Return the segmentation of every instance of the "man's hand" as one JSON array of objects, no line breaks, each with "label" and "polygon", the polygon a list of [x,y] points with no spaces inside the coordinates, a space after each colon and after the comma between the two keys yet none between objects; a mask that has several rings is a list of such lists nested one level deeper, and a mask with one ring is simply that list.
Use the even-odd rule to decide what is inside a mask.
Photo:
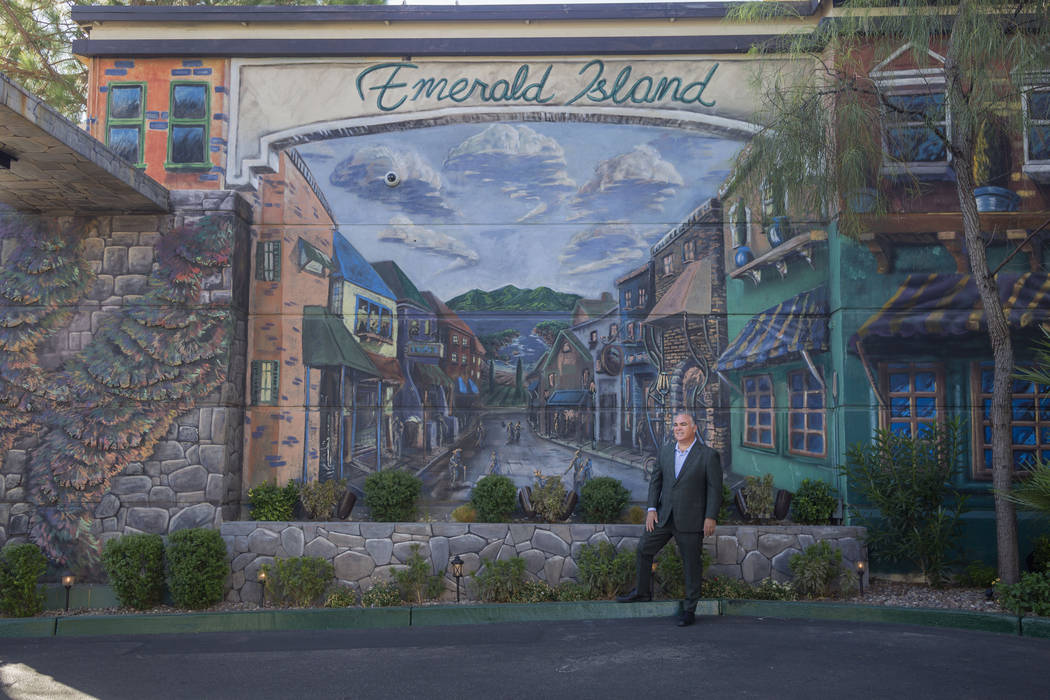
[{"label": "man's hand", "polygon": [[715,519],[711,518],[705,518],[704,522],[703,531],[705,537],[710,537],[715,533],[716,523]]},{"label": "man's hand", "polygon": [[656,525],[658,518],[657,511],[648,511],[647,514],[645,524],[645,528],[647,532],[652,532]]}]

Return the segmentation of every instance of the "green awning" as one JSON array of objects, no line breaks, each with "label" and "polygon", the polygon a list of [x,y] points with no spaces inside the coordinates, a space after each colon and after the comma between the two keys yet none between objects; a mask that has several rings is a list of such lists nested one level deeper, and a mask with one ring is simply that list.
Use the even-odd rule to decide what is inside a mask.
[{"label": "green awning", "polygon": [[303,363],[308,366],[316,367],[329,366],[343,366],[352,368],[373,376],[379,376],[379,372],[356,340],[339,318],[320,306],[306,306],[304,310],[302,329],[303,353]]},{"label": "green awning", "polygon": [[443,386],[450,387],[455,385],[454,380],[445,373],[439,366],[430,364],[416,363],[412,366],[416,370],[418,380],[425,385]]},{"label": "green awning", "polygon": [[299,237],[298,243],[300,258],[299,263],[301,268],[306,269],[317,274],[321,274],[326,270],[330,272],[335,269],[332,259],[327,255],[316,247]]}]

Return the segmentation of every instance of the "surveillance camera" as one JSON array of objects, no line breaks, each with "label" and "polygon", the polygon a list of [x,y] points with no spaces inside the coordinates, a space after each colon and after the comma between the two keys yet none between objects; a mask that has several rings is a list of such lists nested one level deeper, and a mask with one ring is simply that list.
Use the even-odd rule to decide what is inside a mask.
[{"label": "surveillance camera", "polygon": [[401,180],[400,176],[394,171],[390,171],[385,174],[384,179],[384,183],[389,187],[395,187],[400,184]]}]

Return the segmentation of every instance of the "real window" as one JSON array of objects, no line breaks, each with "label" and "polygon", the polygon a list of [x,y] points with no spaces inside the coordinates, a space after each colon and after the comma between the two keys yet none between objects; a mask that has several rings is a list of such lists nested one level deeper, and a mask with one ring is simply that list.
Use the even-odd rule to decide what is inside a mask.
[{"label": "real window", "polygon": [[209,83],[172,82],[169,112],[168,153],[167,167],[211,167],[209,157]]},{"label": "real window", "polygon": [[788,446],[791,453],[805,456],[822,457],[826,456],[826,430],[824,393],[821,384],[813,374],[807,370],[788,373]]},{"label": "real window", "polygon": [[934,424],[942,421],[944,384],[943,367],[938,363],[889,363],[880,366],[880,384],[888,406],[882,416],[882,425],[897,434],[922,438],[930,435]]},{"label": "real window", "polygon": [[884,99],[884,140],[885,152],[891,160],[901,163],[933,163],[946,161],[947,116],[943,91],[928,92],[900,92],[886,95]]},{"label": "real window", "polygon": [[275,361],[251,361],[251,395],[252,403],[256,405],[272,405],[277,403],[279,380],[279,363]]},{"label": "real window", "polygon": [[108,146],[125,160],[137,165],[144,165],[143,143],[145,131],[145,109],[146,87],[144,83],[110,83],[108,87],[107,127],[106,136]]},{"label": "real window", "polygon": [[669,254],[663,257],[663,275],[669,275],[673,274],[674,270],[673,263],[673,254]]},{"label": "real window", "polygon": [[743,378],[744,410],[745,421],[743,439],[743,445],[766,448],[774,448],[774,398],[772,380],[770,375],[756,375]]},{"label": "real window", "polygon": [[[1050,385],[1037,383],[1021,379],[1013,379],[1011,388],[1010,419],[1009,425],[1013,467],[1015,471],[1031,468],[1040,460],[1050,460]],[[989,365],[974,365],[971,383],[974,390],[974,414],[971,421],[975,427],[974,443],[974,477],[984,479],[992,477],[991,424],[990,416],[993,378],[993,368]]]},{"label": "real window", "polygon": [[257,243],[256,252],[256,270],[255,279],[265,281],[280,281],[281,265],[281,240],[274,241],[261,241]]}]

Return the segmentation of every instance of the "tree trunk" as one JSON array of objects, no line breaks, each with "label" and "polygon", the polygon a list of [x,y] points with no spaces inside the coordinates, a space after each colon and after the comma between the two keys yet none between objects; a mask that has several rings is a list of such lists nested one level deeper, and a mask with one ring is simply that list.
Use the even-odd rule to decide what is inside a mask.
[{"label": "tree trunk", "polygon": [[[952,117],[950,147],[970,269],[981,300],[994,359],[994,376],[990,416],[992,431],[992,467],[995,509],[998,576],[1005,583],[1017,582],[1019,575],[1019,564],[1015,507],[1005,496],[1012,486],[1013,470],[1012,445],[1009,424],[1011,393],[1010,386],[1014,363],[1012,344],[1008,322],[1000,301],[996,282],[990,271],[974,194],[974,181],[971,167],[976,129],[971,116],[965,107],[966,99],[956,58],[965,48],[958,45],[960,39],[953,29],[945,61],[946,97],[949,113]],[[980,459],[979,455],[973,453],[971,459]]]}]

